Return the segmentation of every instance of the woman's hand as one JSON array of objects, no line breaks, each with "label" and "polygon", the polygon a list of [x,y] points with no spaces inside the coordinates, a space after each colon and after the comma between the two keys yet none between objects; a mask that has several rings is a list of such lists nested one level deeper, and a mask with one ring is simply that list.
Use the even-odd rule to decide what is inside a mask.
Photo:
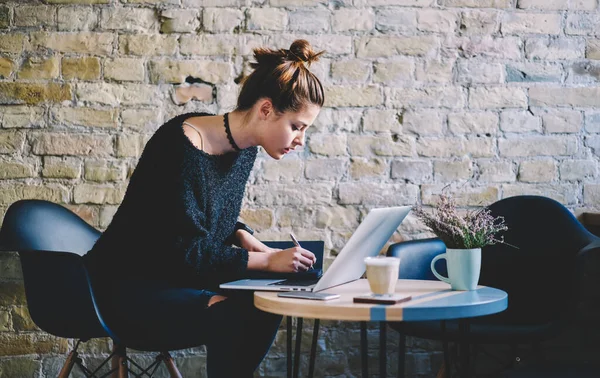
[{"label": "woman's hand", "polygon": [[280,249],[271,248],[267,246],[245,230],[236,230],[236,238],[238,239],[240,247],[244,248],[251,252],[265,252],[270,253],[280,251]]},{"label": "woman's hand", "polygon": [[275,272],[296,272],[307,271],[316,261],[316,257],[311,251],[298,247],[294,247],[288,249],[276,251],[269,254],[267,258],[267,270]]}]

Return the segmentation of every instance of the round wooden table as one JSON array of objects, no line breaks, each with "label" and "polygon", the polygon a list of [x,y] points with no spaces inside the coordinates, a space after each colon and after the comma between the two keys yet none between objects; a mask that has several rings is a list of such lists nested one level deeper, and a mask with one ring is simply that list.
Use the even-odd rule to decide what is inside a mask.
[{"label": "round wooden table", "polygon": [[[340,298],[327,301],[320,301],[277,297],[278,292],[254,292],[254,305],[263,311],[288,316],[288,376],[291,369],[291,317],[298,317],[296,344],[294,377],[297,377],[302,319],[307,318],[315,319],[315,323],[309,368],[309,377],[313,374],[319,323],[320,319],[355,321],[361,321],[361,344],[363,367],[363,376],[366,371],[366,321],[382,322],[381,330],[385,332],[385,321],[417,321],[463,319],[497,313],[506,309],[508,304],[507,292],[489,287],[479,286],[475,291],[452,291],[449,285],[440,281],[412,280],[398,280],[396,287],[396,294],[413,296],[411,300],[392,305],[353,303],[354,296],[370,293],[368,282],[365,278],[322,291],[340,294]],[[380,360],[380,374],[385,372],[385,363]],[[468,332],[468,322],[461,327],[463,332]],[[380,348],[385,348],[384,342],[380,340]],[[469,368],[464,368],[466,376]],[[385,356],[385,349],[380,354]]]}]

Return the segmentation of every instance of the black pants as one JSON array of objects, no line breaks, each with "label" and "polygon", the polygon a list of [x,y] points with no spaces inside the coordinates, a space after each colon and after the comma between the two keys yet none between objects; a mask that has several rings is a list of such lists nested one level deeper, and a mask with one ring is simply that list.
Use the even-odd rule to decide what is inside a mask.
[{"label": "black pants", "polygon": [[181,287],[158,282],[128,280],[120,282],[100,285],[99,306],[107,324],[128,348],[146,350],[151,346],[156,350],[157,345],[163,350],[181,349],[203,345],[207,346],[207,365],[208,377],[212,378],[251,377],[267,353],[275,337],[281,321],[281,316],[263,312],[254,307],[252,292],[233,294],[223,294],[229,298],[207,307],[209,298],[216,293],[205,290]]}]

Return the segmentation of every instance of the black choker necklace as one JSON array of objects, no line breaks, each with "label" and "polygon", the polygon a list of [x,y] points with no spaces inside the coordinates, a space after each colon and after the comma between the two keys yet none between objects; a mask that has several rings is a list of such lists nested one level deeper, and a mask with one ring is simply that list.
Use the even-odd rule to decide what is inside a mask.
[{"label": "black choker necklace", "polygon": [[229,124],[228,115],[228,113],[225,113],[223,117],[224,119],[224,124],[227,137],[231,145],[234,149],[236,151],[241,151],[241,150],[237,145],[234,140],[232,136]]}]

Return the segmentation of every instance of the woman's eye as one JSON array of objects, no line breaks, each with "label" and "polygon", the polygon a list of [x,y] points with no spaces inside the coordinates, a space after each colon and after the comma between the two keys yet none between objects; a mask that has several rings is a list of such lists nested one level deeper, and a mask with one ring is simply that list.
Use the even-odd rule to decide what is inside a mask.
[{"label": "woman's eye", "polygon": [[295,131],[299,130],[300,128],[295,125],[292,125],[292,129]]}]

